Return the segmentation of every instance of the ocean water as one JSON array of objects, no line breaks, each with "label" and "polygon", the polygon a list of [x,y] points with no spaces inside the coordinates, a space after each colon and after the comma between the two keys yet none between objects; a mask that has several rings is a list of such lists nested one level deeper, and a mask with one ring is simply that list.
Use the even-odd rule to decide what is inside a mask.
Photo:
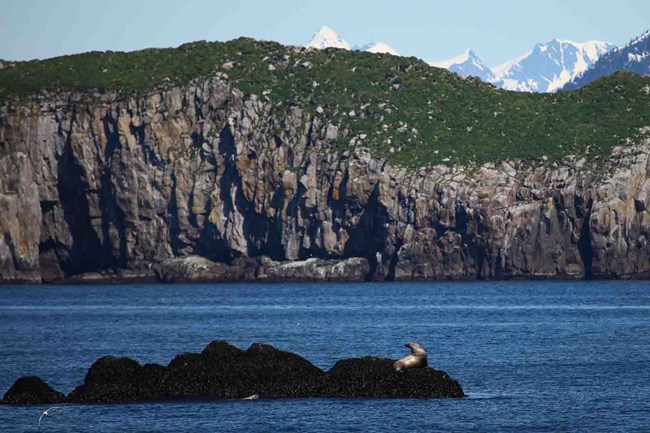
[{"label": "ocean water", "polygon": [[337,431],[364,432],[383,431],[538,432],[650,432],[650,282],[515,282],[425,283],[157,285],[91,286],[40,286],[0,287],[0,393],[4,393],[19,376],[37,374],[56,389],[66,393],[82,382],[87,369],[96,358],[108,354],[132,357],[141,362],[166,363],[180,352],[200,352],[211,340],[224,339],[244,349],[258,341],[303,355],[321,368],[329,369],[338,359],[368,355],[398,358],[407,352],[402,343],[416,339],[429,351],[429,363],[460,381],[468,397],[454,400],[326,399],[281,399],[148,404],[68,405],[53,410],[38,427],[38,417],[47,407],[0,407],[0,432],[105,432],[201,432],[272,431],[295,432]]}]

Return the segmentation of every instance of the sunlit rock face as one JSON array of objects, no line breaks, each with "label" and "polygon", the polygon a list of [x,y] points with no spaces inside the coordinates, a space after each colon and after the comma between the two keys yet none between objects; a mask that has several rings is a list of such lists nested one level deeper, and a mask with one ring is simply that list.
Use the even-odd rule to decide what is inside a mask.
[{"label": "sunlit rock face", "polygon": [[[577,156],[558,163],[540,161],[539,165],[514,161],[470,167],[436,165],[413,170],[390,165],[384,155],[371,154],[364,146],[340,150],[333,144],[347,132],[322,120],[318,108],[311,112],[244,95],[224,77],[214,77],[180,88],[150,93],[140,98],[122,99],[110,93],[93,98],[71,93],[1,107],[0,116],[0,279],[3,283],[48,281],[93,272],[122,272],[126,275],[150,276],[201,275],[200,280],[249,279],[364,280],[459,279],[529,277],[568,278],[638,278],[650,276],[650,142],[644,141],[619,149],[596,169]],[[298,267],[286,266],[293,261],[304,262]]]}]

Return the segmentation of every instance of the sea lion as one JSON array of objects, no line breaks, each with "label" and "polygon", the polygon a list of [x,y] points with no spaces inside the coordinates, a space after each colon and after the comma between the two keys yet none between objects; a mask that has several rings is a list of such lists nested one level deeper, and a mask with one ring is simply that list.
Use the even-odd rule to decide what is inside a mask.
[{"label": "sea lion", "polygon": [[407,369],[416,368],[424,368],[428,366],[427,359],[427,353],[424,349],[419,343],[415,342],[407,342],[404,346],[411,349],[411,354],[408,355],[396,361],[393,365],[393,369],[397,372],[401,372]]}]

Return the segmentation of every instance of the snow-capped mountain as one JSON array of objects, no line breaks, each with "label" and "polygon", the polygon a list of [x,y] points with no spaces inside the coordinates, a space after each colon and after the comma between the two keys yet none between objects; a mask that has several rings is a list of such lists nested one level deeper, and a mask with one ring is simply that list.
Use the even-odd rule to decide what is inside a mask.
[{"label": "snow-capped mountain", "polygon": [[607,76],[617,71],[625,71],[632,72],[643,75],[650,75],[650,29],[643,34],[630,42],[603,55],[588,69],[584,72],[565,85],[562,90],[573,90],[584,86],[603,76]]},{"label": "snow-capped mountain", "polygon": [[548,42],[537,44],[532,51],[512,61],[498,67],[494,68],[494,79],[490,81],[497,86],[510,90],[540,92],[552,92],[560,89],[567,83],[577,76],[585,71],[602,55],[614,47],[610,43],[598,41],[589,41],[581,43],[565,40],[554,39]]},{"label": "snow-capped mountain", "polygon": [[335,48],[339,48],[347,50],[352,50],[364,51],[374,53],[384,53],[399,56],[398,52],[390,46],[382,42],[377,42],[371,43],[361,46],[355,46],[353,47],[333,30],[327,26],[323,26],[319,31],[315,33],[309,42],[305,46],[308,48],[324,49],[330,47]]},{"label": "snow-capped mountain", "polygon": [[358,50],[363,51],[374,53],[384,53],[393,55],[397,56],[401,55],[397,51],[390,46],[382,42],[375,42],[363,46],[358,48]]},{"label": "snow-capped mountain", "polygon": [[[428,62],[433,66],[447,69],[462,76],[474,76],[508,90],[536,92],[553,92],[561,89],[568,83],[583,73],[586,80],[590,80],[591,74],[584,72],[603,55],[614,47],[610,43],[598,41],[576,42],[565,40],[554,39],[534,46],[533,50],[507,63],[491,69],[471,49],[459,56],[444,61]],[[361,46],[353,46],[329,27],[323,26],[305,46],[309,48],[322,49],[330,47],[348,50],[356,50],[374,53],[386,53],[399,56],[397,51],[383,42],[376,42]],[[645,72],[639,72],[648,74],[649,50],[647,46],[650,42],[649,32],[646,32],[643,36],[630,43],[622,56],[626,58],[628,63],[642,65],[637,67],[629,66],[629,70],[637,71],[645,66]],[[620,66],[622,60],[611,61]],[[623,48],[615,50],[622,53]],[[593,72],[594,77],[600,72]]]},{"label": "snow-capped mountain", "polygon": [[309,48],[323,49],[328,47],[339,48],[347,50],[351,50],[351,45],[337,34],[337,33],[327,26],[323,26],[320,30],[315,33],[311,39],[305,46]]},{"label": "snow-capped mountain", "polygon": [[477,56],[473,50],[469,50],[463,54],[453,58],[441,61],[433,62],[428,62],[432,66],[447,69],[462,76],[475,76],[485,81],[489,81],[493,79],[494,75],[491,69]]}]

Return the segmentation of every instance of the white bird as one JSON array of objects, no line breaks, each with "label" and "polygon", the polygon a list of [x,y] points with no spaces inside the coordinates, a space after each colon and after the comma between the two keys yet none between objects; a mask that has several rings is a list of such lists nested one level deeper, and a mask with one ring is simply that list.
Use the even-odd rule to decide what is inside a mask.
[{"label": "white bird", "polygon": [[41,421],[43,417],[49,415],[49,411],[53,409],[57,409],[61,407],[51,407],[49,408],[43,412],[39,418],[39,426],[41,425]]}]

